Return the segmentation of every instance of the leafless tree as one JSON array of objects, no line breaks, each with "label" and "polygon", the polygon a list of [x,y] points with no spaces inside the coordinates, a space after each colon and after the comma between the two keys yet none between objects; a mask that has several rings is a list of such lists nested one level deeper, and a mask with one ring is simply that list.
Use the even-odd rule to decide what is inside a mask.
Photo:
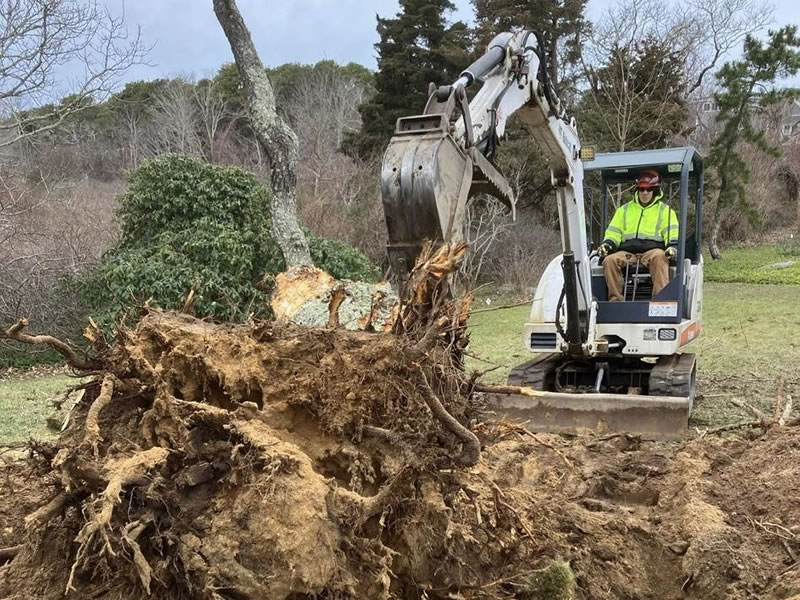
[{"label": "leafless tree", "polygon": [[702,89],[709,77],[731,51],[739,49],[746,35],[754,33],[761,30],[772,22],[774,9],[769,3],[752,0],[686,0],[681,10],[681,19],[688,24],[683,42],[687,47],[686,73],[688,77],[687,82],[686,97],[691,96]]},{"label": "leafless tree", "polygon": [[250,34],[234,0],[213,0],[214,11],[229,42],[243,83],[250,125],[256,135],[260,147],[269,159],[271,188],[271,216],[273,232],[288,266],[313,264],[306,239],[297,221],[297,172],[298,142],[296,134],[277,113],[275,98],[271,84],[255,48]]},{"label": "leafless tree", "polygon": [[176,79],[169,82],[156,97],[150,113],[150,125],[148,134],[148,145],[152,154],[156,155],[166,152],[201,155],[201,141],[198,135],[199,112],[195,100],[195,86],[191,83],[182,79]]},{"label": "leafless tree", "polygon": [[[8,0],[0,3],[0,130],[0,147],[10,145],[22,139],[59,126],[67,116],[90,105],[92,101],[103,101],[119,84],[121,78],[130,67],[145,60],[148,49],[143,44],[138,30],[130,36],[122,17],[115,16],[92,0]],[[66,83],[65,71],[75,73],[72,83]]]},{"label": "leafless tree", "polygon": [[50,324],[51,331],[67,337],[74,335],[81,325],[80,320],[85,313],[81,310],[79,296],[66,280],[97,262],[102,253],[114,244],[117,232],[112,223],[114,194],[119,191],[120,185],[87,180],[75,183],[54,178],[42,172],[37,182],[3,170],[0,174],[0,323],[12,323],[24,316]]},{"label": "leafless tree", "polygon": [[[732,49],[738,46],[746,34],[761,30],[771,19],[772,11],[767,5],[751,0],[681,0],[676,3],[665,3],[659,0],[623,0],[608,9],[590,32],[582,56],[583,67],[590,84],[587,90],[589,99],[599,103],[597,87],[593,85],[598,67],[614,55],[614,86],[604,88],[614,108],[598,111],[596,117],[602,119],[602,129],[613,136],[620,151],[636,145],[661,128],[672,115],[673,99],[663,94],[665,79],[673,78],[674,63],[683,66],[680,80],[665,82],[678,88],[676,93],[686,101],[710,89],[709,76]],[[634,83],[634,76],[641,77],[643,73],[634,71],[629,61],[634,49],[643,42],[655,45],[672,58],[657,64],[646,73],[647,81]],[[675,136],[683,135],[681,131],[674,131]]]},{"label": "leafless tree", "polygon": [[469,201],[466,213],[465,232],[469,249],[464,258],[459,274],[461,282],[466,289],[472,289],[480,280],[486,262],[491,255],[492,247],[498,239],[509,227],[512,223],[512,216],[506,208],[494,198],[482,196],[476,196]]},{"label": "leafless tree", "polygon": [[197,114],[203,135],[203,142],[206,158],[212,162],[216,160],[216,146],[223,124],[231,122],[231,115],[224,98],[213,81],[204,80],[194,85],[194,101],[197,108]]},{"label": "leafless tree", "polygon": [[345,134],[349,131],[357,131],[361,122],[357,108],[365,98],[367,91],[363,83],[345,75],[335,68],[320,68],[311,72],[310,76],[301,79],[289,95],[282,109],[289,118],[298,137],[299,149],[298,179],[305,185],[309,184],[314,198],[319,198],[327,187],[331,192],[336,186],[327,186],[326,183],[338,179],[341,173],[335,169],[335,164],[344,158],[339,151]]}]

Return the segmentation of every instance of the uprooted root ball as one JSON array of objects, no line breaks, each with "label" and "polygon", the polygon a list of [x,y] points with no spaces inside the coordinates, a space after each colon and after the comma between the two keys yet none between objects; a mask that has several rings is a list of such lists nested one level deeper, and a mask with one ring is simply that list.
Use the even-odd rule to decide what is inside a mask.
[{"label": "uprooted root ball", "polygon": [[[106,373],[100,375],[74,410],[52,465],[53,498],[27,519],[27,527],[38,543],[28,544],[4,576],[1,589],[14,589],[17,597],[87,597],[91,595],[208,598],[285,598],[324,593],[355,598],[388,598],[397,581],[392,569],[437,580],[436,572],[452,560],[458,571],[483,566],[462,564],[451,553],[449,510],[462,503],[474,511],[472,498],[446,499],[447,489],[459,490],[457,468],[478,462],[475,447],[447,424],[447,417],[462,429],[475,413],[460,377],[435,361],[436,351],[422,353],[407,338],[386,334],[257,325],[216,325],[174,313],[152,312],[112,352]],[[519,531],[510,526],[501,536],[509,548],[519,541]],[[42,565],[49,566],[44,580],[34,572]]]}]

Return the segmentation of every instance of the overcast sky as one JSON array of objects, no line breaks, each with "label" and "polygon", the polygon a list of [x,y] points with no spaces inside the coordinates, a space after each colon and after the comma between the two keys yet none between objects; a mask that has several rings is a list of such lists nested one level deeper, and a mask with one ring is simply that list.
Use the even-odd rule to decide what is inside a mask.
[{"label": "overcast sky", "polygon": [[[398,9],[397,0],[238,0],[239,7],[250,29],[263,62],[270,67],[288,62],[313,63],[323,59],[331,59],[339,63],[358,62],[372,69],[376,67],[374,44],[377,40],[376,14],[383,17],[395,15]],[[143,39],[154,46],[150,56],[151,67],[140,66],[129,74],[128,80],[145,79],[182,75],[206,76],[214,73],[223,63],[232,61],[230,48],[213,13],[212,0],[125,0],[124,5],[127,23],[141,25]],[[774,0],[776,25],[800,24],[800,3],[796,0]],[[453,0],[458,9],[451,18],[472,21],[472,10],[469,0]],[[588,15],[594,19],[602,13],[612,0],[589,0]],[[104,0],[112,12],[119,13],[123,6],[123,0]]]}]

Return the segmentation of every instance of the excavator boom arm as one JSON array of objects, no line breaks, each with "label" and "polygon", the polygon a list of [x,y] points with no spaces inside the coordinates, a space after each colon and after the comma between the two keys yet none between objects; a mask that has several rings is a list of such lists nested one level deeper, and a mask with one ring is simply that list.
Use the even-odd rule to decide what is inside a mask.
[{"label": "excavator boom arm", "polygon": [[[579,156],[580,144],[574,121],[568,118],[547,76],[541,41],[534,31],[523,31],[519,33],[500,33],[491,41],[485,54],[464,70],[453,84],[431,89],[423,114],[400,118],[384,156],[381,177],[381,191],[389,238],[387,250],[394,278],[402,292],[405,281],[425,240],[451,242],[463,240],[468,200],[477,193],[485,193],[497,198],[513,212],[516,201],[512,188],[491,161],[509,118],[516,113],[525,124],[551,167],[552,181],[557,193],[563,254],[570,259],[565,260],[566,301],[571,353],[580,354],[586,349],[588,315],[591,308],[590,272],[583,200],[583,170]],[[467,99],[466,88],[479,80],[484,83],[470,103]]]}]

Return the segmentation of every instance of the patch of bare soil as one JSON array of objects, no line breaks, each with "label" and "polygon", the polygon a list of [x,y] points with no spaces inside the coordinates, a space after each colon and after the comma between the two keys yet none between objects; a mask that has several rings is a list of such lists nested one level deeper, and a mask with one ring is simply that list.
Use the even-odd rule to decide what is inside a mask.
[{"label": "patch of bare soil", "polygon": [[12,560],[0,568],[0,599],[67,598],[233,600],[374,599],[667,600],[689,598],[708,600],[787,599],[800,596],[800,511],[796,490],[800,475],[800,438],[795,427],[774,427],[755,439],[705,437],[679,446],[649,444],[625,435],[575,438],[531,434],[517,424],[491,422],[474,384],[459,368],[468,304],[443,302],[440,286],[415,285],[414,310],[401,310],[391,332],[375,333],[254,323],[238,326],[212,324],[181,314],[151,311],[113,347],[82,364],[97,371],[54,448],[36,448],[28,471],[12,470],[12,485],[0,492],[3,549]]}]

